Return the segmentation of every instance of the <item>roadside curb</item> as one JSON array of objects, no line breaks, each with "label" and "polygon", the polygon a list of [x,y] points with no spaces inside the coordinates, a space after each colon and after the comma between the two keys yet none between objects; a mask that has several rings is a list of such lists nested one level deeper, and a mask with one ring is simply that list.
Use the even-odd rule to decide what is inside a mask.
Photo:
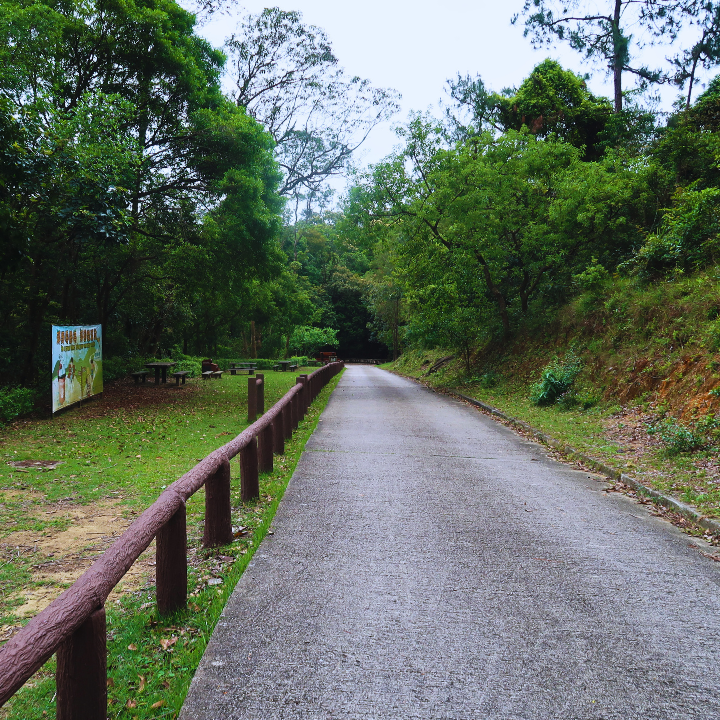
[{"label": "roadside curb", "polygon": [[720,534],[720,522],[703,515],[695,508],[671,496],[666,495],[644,484],[628,475],[624,474],[531,426],[527,423],[511,416],[481,401],[445,387],[441,387],[437,390],[467,402],[508,423],[523,430],[540,442],[558,451],[569,459],[578,461],[609,478],[614,481],[618,481],[630,487],[640,494],[651,498],[655,503],[681,515],[686,519],[704,529],[716,534]]}]

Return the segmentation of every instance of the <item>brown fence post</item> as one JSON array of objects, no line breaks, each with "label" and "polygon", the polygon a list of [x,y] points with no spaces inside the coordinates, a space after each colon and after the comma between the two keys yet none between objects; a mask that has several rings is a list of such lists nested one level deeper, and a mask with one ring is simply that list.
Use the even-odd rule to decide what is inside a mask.
[{"label": "brown fence post", "polygon": [[56,715],[57,720],[105,720],[108,712],[107,699],[106,642],[106,619],[104,607],[100,607],[65,641],[58,647],[57,654],[56,679],[57,696]]},{"label": "brown fence post", "polygon": [[265,411],[264,398],[264,373],[256,373],[256,378],[258,379],[257,388],[257,407],[258,415],[263,415]]},{"label": "brown fence post", "polygon": [[298,419],[302,420],[306,413],[308,405],[306,400],[307,394],[306,376],[301,375],[296,378],[296,384],[301,384],[302,388],[298,395]]},{"label": "brown fence post", "polygon": [[291,440],[292,438],[293,427],[292,416],[292,399],[286,403],[282,409],[283,425],[283,434],[285,440]]},{"label": "brown fence post", "polygon": [[297,392],[292,398],[291,403],[291,420],[292,428],[293,432],[297,430],[299,425],[299,398]]},{"label": "brown fence post", "polygon": [[257,440],[254,436],[247,446],[243,448],[240,452],[241,482],[241,498],[244,503],[259,496],[258,456],[257,447]]},{"label": "brown fence post", "polygon": [[216,471],[208,477],[205,483],[205,513],[203,543],[203,547],[215,547],[231,543],[233,539],[231,516],[231,472],[229,460],[224,460]]},{"label": "brown fence post", "polygon": [[248,422],[251,423],[255,422],[257,418],[257,398],[256,379],[253,377],[248,377]]},{"label": "brown fence post", "polygon": [[269,423],[258,435],[258,467],[260,472],[272,472],[273,468],[273,450],[274,440],[273,423]]},{"label": "brown fence post", "polygon": [[281,411],[276,414],[273,423],[273,449],[276,454],[280,455],[284,454],[284,431],[283,412]]},{"label": "brown fence post", "polygon": [[164,526],[158,532],[156,538],[156,591],[158,612],[162,616],[186,607],[187,598],[187,548],[186,509],[183,501],[181,506]]}]

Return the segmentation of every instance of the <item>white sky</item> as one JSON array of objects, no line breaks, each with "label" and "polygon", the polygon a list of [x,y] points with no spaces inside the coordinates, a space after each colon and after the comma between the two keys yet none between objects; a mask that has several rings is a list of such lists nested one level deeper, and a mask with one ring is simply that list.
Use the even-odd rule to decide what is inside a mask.
[{"label": "white sky", "polygon": [[[565,47],[534,52],[528,39],[523,38],[522,18],[515,27],[510,24],[511,16],[522,8],[522,0],[503,2],[448,0],[440,3],[423,0],[366,0],[362,3],[322,0],[278,0],[277,5],[283,9],[302,11],[304,22],[324,29],[342,66],[351,74],[367,78],[376,86],[394,88],[402,94],[402,110],[394,122],[404,122],[410,109],[424,111],[444,97],[444,82],[458,74],[480,74],[487,87],[497,91],[509,86],[517,86],[544,57],[551,57],[578,73],[593,72],[589,85],[593,92],[611,97],[612,92],[602,68],[589,66],[580,55]],[[199,30],[216,46],[221,46],[225,37],[234,31],[239,18],[247,12],[258,13],[270,3],[250,0],[239,6],[235,17],[218,16]],[[397,140],[389,125],[373,130],[364,146],[364,162],[378,162],[391,151]],[[668,110],[678,91],[670,90],[665,93],[663,105]],[[654,53],[659,60],[669,53],[654,48]]]}]

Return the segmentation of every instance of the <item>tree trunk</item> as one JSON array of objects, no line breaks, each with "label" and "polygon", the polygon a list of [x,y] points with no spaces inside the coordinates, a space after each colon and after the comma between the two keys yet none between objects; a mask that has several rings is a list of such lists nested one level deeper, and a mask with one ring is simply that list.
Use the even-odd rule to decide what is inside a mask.
[{"label": "tree trunk", "polygon": [[622,82],[623,58],[621,54],[623,50],[621,44],[622,40],[622,36],[620,32],[620,16],[622,8],[622,0],[615,0],[615,6],[612,31],[613,33],[613,70],[614,92],[614,113],[620,113],[623,107],[622,88]]},{"label": "tree trunk", "polygon": [[482,255],[476,251],[475,254],[478,261],[482,267],[485,280],[488,288],[496,302],[503,328],[503,334],[506,339],[510,336],[510,328],[509,317],[507,311],[507,304],[503,295],[499,288],[494,283],[486,261]]},{"label": "tree trunk", "polygon": [[251,329],[251,358],[256,359],[257,357],[256,335],[255,328],[255,321],[251,319],[250,323]]}]

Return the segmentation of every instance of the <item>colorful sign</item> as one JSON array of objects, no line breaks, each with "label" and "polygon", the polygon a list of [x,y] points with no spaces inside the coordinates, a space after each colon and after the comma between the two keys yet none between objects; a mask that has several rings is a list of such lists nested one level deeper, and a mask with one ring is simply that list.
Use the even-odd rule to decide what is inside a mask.
[{"label": "colorful sign", "polygon": [[102,366],[102,341],[101,324],[91,326],[52,326],[52,395],[54,412],[103,391]]}]

